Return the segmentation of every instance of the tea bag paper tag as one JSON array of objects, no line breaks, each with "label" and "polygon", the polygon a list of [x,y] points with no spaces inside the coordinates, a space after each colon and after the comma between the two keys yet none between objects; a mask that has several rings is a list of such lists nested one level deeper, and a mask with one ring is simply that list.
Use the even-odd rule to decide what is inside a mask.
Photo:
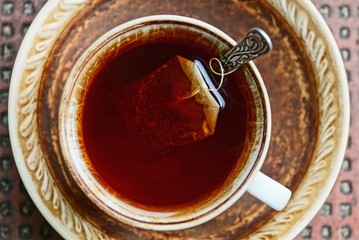
[{"label": "tea bag paper tag", "polygon": [[144,160],[151,160],[169,152],[178,147],[197,142],[202,140],[214,134],[220,107],[208,89],[204,80],[194,61],[189,60],[180,56],[176,56],[144,77],[140,79],[125,85],[119,89],[115,90],[111,95],[112,100],[117,110],[121,113],[122,119],[128,130],[130,136],[138,148],[140,156]]}]

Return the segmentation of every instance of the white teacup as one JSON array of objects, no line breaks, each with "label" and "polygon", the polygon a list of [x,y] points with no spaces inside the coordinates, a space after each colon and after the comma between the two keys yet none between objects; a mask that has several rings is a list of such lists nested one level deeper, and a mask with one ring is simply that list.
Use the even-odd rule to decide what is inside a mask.
[{"label": "white teacup", "polygon": [[164,211],[159,211],[146,209],[125,200],[111,190],[104,182],[100,181],[83,146],[81,138],[81,110],[86,92],[100,63],[111,57],[116,53],[118,48],[124,48],[129,43],[145,41],[160,34],[175,34],[179,31],[185,31],[202,38],[203,42],[212,43],[213,47],[225,49],[226,46],[234,46],[236,42],[220,30],[208,24],[192,18],[170,15],[157,15],[136,19],[121,25],[104,34],[84,52],[73,68],[64,89],[60,111],[60,138],[62,150],[67,166],[76,182],[91,202],[107,215],[116,220],[141,228],[156,230],[176,230],[193,227],[210,220],[224,211],[237,201],[246,191],[276,210],[280,210],[285,207],[291,195],[291,191],[259,171],[265,159],[269,145],[271,133],[271,114],[269,101],[264,83],[255,65],[251,62],[242,66],[242,71],[246,76],[246,80],[254,100],[252,104],[256,120],[254,124],[254,136],[250,144],[246,145],[246,161],[242,164],[236,164],[222,186],[212,195],[193,205]]}]

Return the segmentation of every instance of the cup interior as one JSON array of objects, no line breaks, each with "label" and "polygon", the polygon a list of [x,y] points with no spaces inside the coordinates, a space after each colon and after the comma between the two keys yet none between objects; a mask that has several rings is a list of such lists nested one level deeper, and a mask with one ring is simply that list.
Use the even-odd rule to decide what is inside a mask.
[{"label": "cup interior", "polygon": [[92,202],[98,206],[107,214],[123,222],[142,228],[157,230],[176,230],[195,226],[209,220],[222,212],[234,203],[245,191],[251,179],[260,168],[264,160],[268,148],[271,126],[269,101],[263,81],[255,65],[251,62],[242,66],[241,70],[244,75],[253,100],[250,104],[255,119],[250,126],[253,130],[253,138],[245,144],[245,162],[238,162],[225,182],[218,190],[205,198],[189,206],[172,207],[159,211],[155,209],[141,208],[122,198],[106,184],[93,166],[85,150],[81,128],[82,107],[86,93],[92,81],[92,76],[96,75],[101,65],[121,54],[122,49],[134,48],[146,41],[153,41],[164,36],[174,39],[182,34],[190,34],[192,44],[211,49],[215,49],[219,55],[224,55],[236,42],[221,31],[212,26],[197,20],[179,16],[161,15],[137,19],[119,26],[106,33],[88,48],[76,63],[73,68],[66,83],[62,98],[59,115],[60,119],[59,123],[60,141],[66,164],[71,171],[76,182]]}]

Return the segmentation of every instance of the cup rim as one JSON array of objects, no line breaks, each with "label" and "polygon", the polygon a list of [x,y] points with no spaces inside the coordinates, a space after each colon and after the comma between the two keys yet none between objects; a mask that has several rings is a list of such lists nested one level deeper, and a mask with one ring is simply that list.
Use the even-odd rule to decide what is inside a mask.
[{"label": "cup rim", "polygon": [[[252,61],[248,63],[248,68],[255,77],[256,85],[259,89],[263,105],[266,126],[263,127],[263,141],[256,158],[250,165],[246,164],[245,168],[241,172],[246,172],[244,179],[242,179],[241,184],[237,185],[235,191],[230,194],[226,199],[216,206],[212,205],[209,211],[192,214],[190,218],[180,218],[180,220],[175,222],[170,221],[164,222],[161,221],[165,215],[159,215],[142,218],[135,217],[131,215],[131,207],[122,205],[127,211],[120,211],[117,198],[106,193],[107,191],[95,180],[91,186],[80,184],[86,182],[84,179],[86,173],[73,175],[76,182],[93,203],[97,204],[99,198],[102,203],[99,207],[106,213],[121,221],[141,228],[148,229],[165,231],[170,230],[178,230],[195,226],[205,222],[220,214],[237,201],[243,194],[253,178],[263,164],[269,145],[271,130],[271,113],[268,95],[262,78],[258,70]],[[82,169],[79,163],[74,164],[71,159],[76,158],[81,158],[80,164],[84,161],[77,147],[73,147],[81,145],[76,137],[74,122],[68,123],[68,115],[72,120],[76,119],[78,109],[69,108],[69,104],[74,101],[72,94],[76,86],[76,80],[79,76],[79,70],[84,70],[88,59],[99,49],[114,36],[128,29],[134,29],[150,22],[154,23],[165,22],[169,21],[181,24],[187,24],[207,30],[213,34],[223,39],[232,45],[236,45],[235,41],[222,31],[211,25],[196,19],[192,18],[175,15],[154,15],[135,19],[117,26],[100,37],[83,53],[72,69],[65,85],[59,111],[59,132],[61,147],[66,164],[71,167],[68,169]],[[74,135],[68,136],[69,131]],[[116,203],[107,205],[104,203]],[[75,98],[75,104],[78,99]]]}]

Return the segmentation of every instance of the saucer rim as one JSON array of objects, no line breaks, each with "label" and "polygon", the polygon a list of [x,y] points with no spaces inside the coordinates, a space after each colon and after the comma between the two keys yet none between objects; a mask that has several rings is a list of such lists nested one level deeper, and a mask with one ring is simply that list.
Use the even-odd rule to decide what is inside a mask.
[{"label": "saucer rim", "polygon": [[[329,28],[312,2],[308,0],[304,1],[295,0],[290,4],[288,0],[281,1],[277,0],[266,0],[288,21],[290,21],[291,14],[289,9],[294,7],[297,11],[301,11],[308,17],[310,16],[320,34],[320,38],[325,42],[325,46],[332,46],[326,49],[334,62],[336,75],[338,78],[336,83],[338,84],[342,93],[339,100],[340,110],[341,124],[337,138],[337,143],[331,155],[334,160],[332,167],[327,175],[326,182],[321,189],[320,197],[310,203],[310,207],[306,209],[304,216],[300,221],[295,224],[282,236],[286,239],[292,239],[306,226],[319,210],[322,205],[325,201],[334,185],[340,170],[346,147],[349,131],[349,93],[348,86],[343,62],[341,58],[339,50],[332,34]],[[33,42],[36,35],[37,31],[47,19],[48,15],[57,9],[59,5],[69,1],[64,0],[54,0],[46,3],[37,16],[30,27],[22,43],[18,53],[14,67],[10,88],[9,99],[9,127],[11,143],[13,150],[14,158],[24,184],[35,204],[50,224],[66,239],[72,239],[78,235],[64,225],[59,218],[59,214],[54,214],[49,208],[50,206],[38,192],[38,184],[34,179],[33,173],[29,171],[28,166],[26,165],[18,133],[19,129],[19,120],[17,116],[20,110],[18,103],[20,91],[19,87],[30,50],[33,46]],[[75,4],[76,6],[69,16],[73,17],[89,1],[83,0],[78,0]],[[288,22],[295,30],[296,34],[301,34],[302,29],[298,26],[298,22]],[[108,239],[99,229],[88,229],[95,232],[97,236],[103,236]],[[272,224],[269,222],[259,229]],[[89,223],[88,227],[96,228]],[[80,220],[84,220],[81,216],[77,216]],[[53,181],[54,186],[56,189],[56,183]],[[66,20],[63,26],[65,28]]]}]

